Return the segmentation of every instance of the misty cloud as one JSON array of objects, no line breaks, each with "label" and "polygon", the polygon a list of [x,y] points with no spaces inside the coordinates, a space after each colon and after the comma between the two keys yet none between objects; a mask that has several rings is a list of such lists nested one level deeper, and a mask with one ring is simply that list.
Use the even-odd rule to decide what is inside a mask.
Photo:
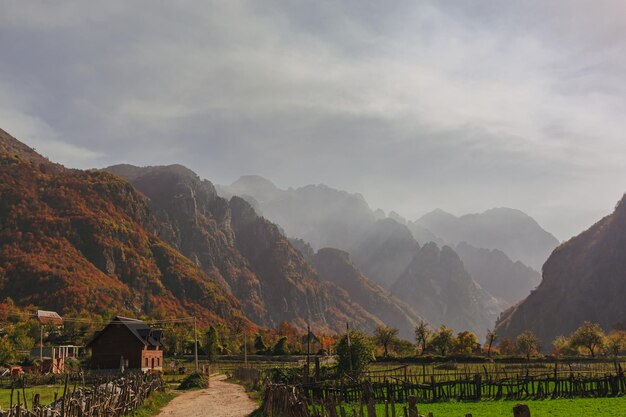
[{"label": "misty cloud", "polygon": [[372,205],[413,218],[437,206],[457,214],[497,206],[512,206],[526,211],[562,239],[575,234],[609,211],[626,189],[626,143],[623,138],[626,86],[622,72],[626,64],[626,10],[619,1],[477,2],[400,1],[276,2],[237,1],[213,2],[5,2],[0,18],[0,124],[4,128],[51,158],[72,166],[84,168],[122,162],[141,164],[183,163],[215,182],[228,183],[243,174],[258,173],[285,187],[317,182],[362,193]]}]

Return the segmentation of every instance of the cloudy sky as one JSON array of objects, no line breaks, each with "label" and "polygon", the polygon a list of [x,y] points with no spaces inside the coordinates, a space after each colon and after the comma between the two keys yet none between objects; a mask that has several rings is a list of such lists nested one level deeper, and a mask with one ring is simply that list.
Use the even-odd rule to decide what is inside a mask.
[{"label": "cloudy sky", "polygon": [[626,189],[626,5],[621,0],[419,1],[296,1],[54,1],[0,0],[0,126],[52,159],[77,168],[102,167],[122,161],[139,165],[181,163],[216,183],[230,183],[243,174],[261,174],[283,187],[319,183],[363,194],[373,208],[392,209],[412,219],[438,206],[458,215],[504,205],[525,210],[561,240],[574,235],[610,211]]}]

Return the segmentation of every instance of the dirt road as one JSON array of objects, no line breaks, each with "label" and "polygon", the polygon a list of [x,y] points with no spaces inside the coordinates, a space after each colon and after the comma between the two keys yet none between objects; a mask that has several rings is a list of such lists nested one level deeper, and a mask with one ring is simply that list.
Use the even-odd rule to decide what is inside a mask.
[{"label": "dirt road", "polygon": [[157,417],[246,417],[253,411],[258,408],[257,404],[249,398],[242,386],[225,382],[226,377],[222,375],[211,379],[210,388],[204,390],[192,391],[184,393],[176,397],[166,406],[161,410]]}]

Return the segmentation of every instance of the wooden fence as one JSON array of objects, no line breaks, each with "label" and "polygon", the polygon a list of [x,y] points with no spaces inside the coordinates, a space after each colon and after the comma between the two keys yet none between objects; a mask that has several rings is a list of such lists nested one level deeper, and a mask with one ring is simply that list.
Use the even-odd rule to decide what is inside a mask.
[{"label": "wooden fence", "polygon": [[[552,373],[527,372],[507,373],[503,372],[468,375],[463,373],[448,373],[447,378],[432,376],[425,382],[424,375],[410,374],[405,366],[377,373],[367,373],[358,382],[348,378],[290,385],[275,384],[266,380],[264,395],[264,410],[271,417],[395,417],[418,417],[416,403],[455,400],[459,401],[500,400],[518,400],[558,398],[612,397],[626,395],[626,380],[621,365],[616,365],[613,373],[600,374],[597,369],[566,373],[555,367]],[[513,416],[531,416],[527,406],[520,404],[513,409]]]},{"label": "wooden fence", "polygon": [[300,385],[299,388],[306,398],[352,402],[357,402],[365,396],[380,402],[384,401],[407,402],[409,396],[414,396],[421,402],[444,401],[448,400],[473,401],[484,399],[508,400],[589,397],[610,397],[626,395],[626,379],[623,372],[616,374],[609,374],[602,376],[569,375],[541,376],[524,376],[502,379],[485,378],[478,373],[471,377],[462,377],[445,381],[433,379],[428,383],[416,383],[399,380],[372,382],[368,380],[360,382],[349,382],[344,380],[328,381]]},{"label": "wooden fence", "polygon": [[158,375],[137,373],[126,375],[115,380],[103,381],[91,388],[73,388],[68,384],[69,376],[66,377],[63,396],[57,399],[55,394],[55,399],[50,405],[40,405],[39,395],[35,394],[30,405],[27,399],[23,388],[14,388],[11,392],[9,409],[5,411],[0,410],[0,417],[120,417],[139,408],[147,397],[157,390],[163,390],[163,382]]},{"label": "wooden fence", "polygon": [[[398,405],[393,401],[378,403],[372,398],[367,399],[363,398],[358,403],[348,403],[332,398],[318,401],[304,397],[296,386],[270,384],[265,387],[263,406],[264,412],[270,417],[358,417],[414,417],[418,417],[417,397],[409,396],[406,403]],[[530,410],[525,404],[519,404],[512,408],[512,417],[530,417]],[[473,417],[468,412],[465,417]],[[428,417],[436,417],[429,413]]]}]

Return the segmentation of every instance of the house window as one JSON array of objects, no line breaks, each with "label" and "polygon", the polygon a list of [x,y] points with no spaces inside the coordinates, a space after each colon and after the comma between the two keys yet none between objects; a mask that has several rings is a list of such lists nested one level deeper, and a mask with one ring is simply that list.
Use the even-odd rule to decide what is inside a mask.
[{"label": "house window", "polygon": [[152,358],[152,364],[151,368],[154,368],[155,366],[155,358]]},{"label": "house window", "polygon": [[157,367],[160,367],[160,358],[158,358],[156,359],[157,363]]},{"label": "house window", "polygon": [[145,358],[145,367],[147,368],[149,364],[149,359],[147,358]]}]

